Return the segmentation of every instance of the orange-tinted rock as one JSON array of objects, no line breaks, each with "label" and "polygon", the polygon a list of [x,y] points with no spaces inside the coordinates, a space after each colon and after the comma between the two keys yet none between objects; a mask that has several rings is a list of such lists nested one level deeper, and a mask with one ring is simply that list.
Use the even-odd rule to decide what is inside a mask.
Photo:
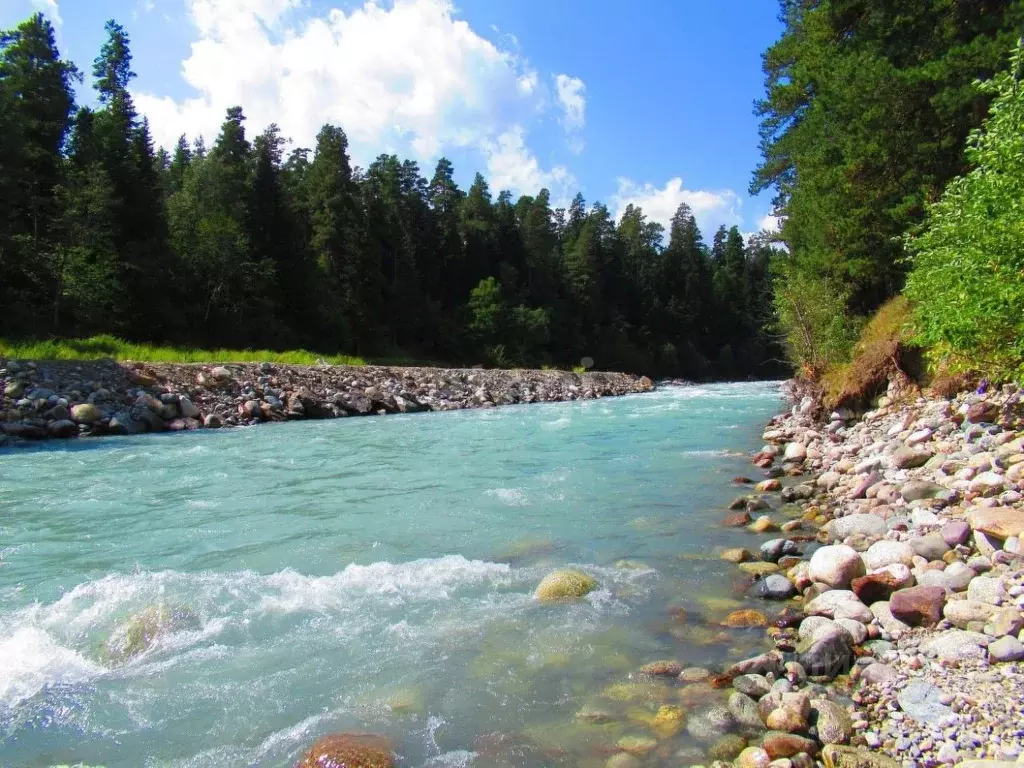
[{"label": "orange-tinted rock", "polygon": [[813,754],[817,751],[817,745],[815,741],[795,734],[783,733],[767,733],[762,743],[762,747],[772,760],[791,757],[796,754],[802,752]]},{"label": "orange-tinted rock", "polygon": [[297,764],[295,768],[393,768],[393,759],[389,743],[384,737],[371,734],[359,734],[337,733],[325,736],[319,739],[310,747]]},{"label": "orange-tinted rock", "polygon": [[722,626],[730,628],[741,628],[764,627],[768,626],[768,617],[763,613],[759,611],[751,609],[744,609],[730,613],[721,623]]},{"label": "orange-tinted rock", "polygon": [[895,618],[909,625],[930,627],[934,626],[942,619],[944,606],[946,597],[944,588],[937,586],[918,586],[896,591],[892,595],[889,603],[890,611]]},{"label": "orange-tinted rock", "polygon": [[807,721],[803,714],[790,707],[780,707],[771,711],[765,721],[766,725],[770,730],[794,733],[805,731],[808,727]]},{"label": "orange-tinted rock", "polygon": [[870,605],[876,602],[888,600],[891,594],[904,586],[903,581],[891,573],[884,570],[853,579],[851,583],[851,589],[865,605]]},{"label": "orange-tinted rock", "polygon": [[721,524],[724,527],[741,527],[750,523],[751,518],[748,512],[739,512],[738,513],[730,514],[723,518]]},{"label": "orange-tinted rock", "polygon": [[677,677],[683,670],[682,664],[676,661],[664,660],[649,663],[640,668],[640,672],[647,675],[660,676]]}]

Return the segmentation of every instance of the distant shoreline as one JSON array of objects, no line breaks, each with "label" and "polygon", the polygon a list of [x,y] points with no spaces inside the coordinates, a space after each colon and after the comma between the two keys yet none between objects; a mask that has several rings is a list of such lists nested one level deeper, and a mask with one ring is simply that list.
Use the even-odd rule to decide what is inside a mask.
[{"label": "distant shoreline", "polygon": [[29,361],[0,358],[0,445],[37,440],[231,427],[284,421],[484,408],[521,403],[573,401],[647,392],[655,387],[648,377],[615,372],[576,373],[558,370],[457,369],[442,368],[254,363],[192,364],[97,361]]}]

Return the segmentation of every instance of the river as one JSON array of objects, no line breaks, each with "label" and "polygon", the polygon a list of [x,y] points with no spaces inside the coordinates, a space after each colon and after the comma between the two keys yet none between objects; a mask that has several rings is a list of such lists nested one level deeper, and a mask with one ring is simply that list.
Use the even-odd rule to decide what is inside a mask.
[{"label": "river", "polygon": [[[752,545],[748,533],[719,527],[725,506],[738,492],[731,478],[752,473],[747,456],[759,447],[762,426],[781,404],[777,385],[746,383],[660,389],[650,394],[584,402],[275,425],[256,428],[52,443],[0,452],[0,766],[289,767],[316,736],[341,729],[387,734],[404,766],[602,764],[610,745],[624,734],[644,733],[642,708],[625,686],[640,664],[662,658],[710,668],[764,647],[764,629],[728,632],[714,626],[722,611],[754,602],[737,593],[737,570],[716,558],[718,547]],[[182,619],[127,661],[110,657],[109,639],[125,622],[156,605]],[[600,587],[579,603],[544,605],[531,596],[544,574],[568,564],[590,573]],[[573,717],[586,707],[608,710],[614,722],[596,727]],[[672,735],[659,754],[693,744],[686,731]]]}]

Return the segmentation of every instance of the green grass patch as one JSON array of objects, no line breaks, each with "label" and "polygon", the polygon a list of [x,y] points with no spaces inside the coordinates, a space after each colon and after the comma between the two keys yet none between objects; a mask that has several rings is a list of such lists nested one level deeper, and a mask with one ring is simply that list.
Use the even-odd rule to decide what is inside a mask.
[{"label": "green grass patch", "polygon": [[853,349],[852,360],[831,366],[821,380],[826,408],[846,406],[856,408],[865,407],[872,398],[885,391],[890,376],[897,373],[910,374],[911,380],[917,376],[919,364],[910,340],[912,335],[912,307],[904,296],[896,296],[881,307],[865,324]]},{"label": "green grass patch", "polygon": [[158,363],[247,363],[266,362],[297,365],[312,365],[322,360],[333,365],[367,365],[362,357],[342,355],[323,355],[303,350],[293,350],[281,352],[266,350],[199,349],[149,345],[132,343],[110,335],[102,335],[84,339],[29,341],[10,341],[0,338],[0,356],[29,360],[93,360],[109,358],[120,361],[140,361]]}]

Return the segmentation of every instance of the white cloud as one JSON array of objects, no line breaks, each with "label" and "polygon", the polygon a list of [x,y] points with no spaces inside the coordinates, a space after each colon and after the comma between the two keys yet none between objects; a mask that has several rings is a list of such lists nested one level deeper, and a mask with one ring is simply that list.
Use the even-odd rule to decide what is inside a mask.
[{"label": "white cloud", "polygon": [[426,161],[449,148],[475,147],[502,141],[498,139],[538,111],[545,98],[539,76],[518,54],[502,50],[455,17],[451,0],[397,0],[385,7],[372,0],[347,12],[335,9],[309,17],[304,0],[185,0],[189,16],[199,35],[182,67],[182,77],[199,95],[181,100],[147,93],[136,94],[136,105],[150,118],[156,142],[169,147],[181,133],[213,139],[229,106],[242,105],[254,133],[274,121],[300,146],[312,146],[317,131],[325,121],[341,125],[349,136],[355,161],[364,163],[388,146]]},{"label": "white cloud", "polygon": [[781,227],[781,217],[770,214],[768,214],[761,219],[758,223],[759,227],[759,231],[766,231],[771,233],[778,232]]},{"label": "white cloud", "polygon": [[542,169],[536,157],[526,146],[524,128],[516,125],[495,138],[482,141],[480,147],[486,159],[488,182],[493,193],[506,188],[523,194],[536,194],[541,188],[546,188],[551,192],[553,208],[563,204],[576,184],[576,179],[565,166],[557,165],[547,170]]},{"label": "white cloud", "polygon": [[557,97],[563,111],[562,124],[568,136],[570,150],[577,154],[583,151],[583,142],[579,134],[585,124],[585,112],[586,102],[584,94],[585,84],[581,79],[558,73],[554,78]]},{"label": "white cloud", "polygon": [[660,188],[648,183],[640,185],[629,179],[620,178],[617,194],[611,199],[617,220],[629,204],[641,207],[648,218],[665,226],[667,235],[672,217],[681,203],[685,202],[690,206],[705,238],[709,242],[718,227],[724,225],[728,227],[742,224],[741,206],[743,201],[737,193],[729,189],[717,191],[703,190],[691,190],[684,188],[681,178],[675,177]]},{"label": "white cloud", "polygon": [[59,27],[63,23],[60,14],[57,0],[31,0],[31,5],[38,11],[43,13],[48,16],[54,26]]}]

